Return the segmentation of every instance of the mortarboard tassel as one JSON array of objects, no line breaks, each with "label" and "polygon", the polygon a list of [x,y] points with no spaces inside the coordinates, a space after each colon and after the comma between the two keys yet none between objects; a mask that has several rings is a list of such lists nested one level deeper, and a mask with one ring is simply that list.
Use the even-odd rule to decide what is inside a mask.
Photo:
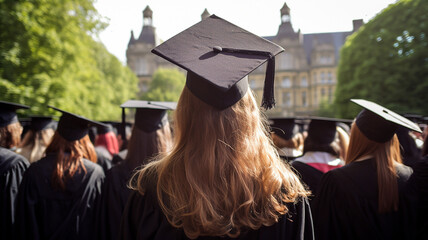
[{"label": "mortarboard tassel", "polygon": [[213,51],[217,53],[221,52],[234,53],[239,53],[251,55],[255,55],[266,56],[268,59],[265,78],[265,82],[262,102],[261,106],[267,110],[272,108],[275,106],[274,89],[275,62],[275,58],[270,52],[253,50],[240,49],[228,48],[223,48],[219,46],[213,47]]}]

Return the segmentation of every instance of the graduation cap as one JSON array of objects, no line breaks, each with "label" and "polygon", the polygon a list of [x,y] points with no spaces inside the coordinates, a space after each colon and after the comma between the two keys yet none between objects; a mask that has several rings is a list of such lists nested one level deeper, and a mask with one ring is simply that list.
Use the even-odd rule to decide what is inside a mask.
[{"label": "graduation cap", "polygon": [[56,129],[56,122],[53,121],[52,117],[48,116],[32,116],[31,119],[29,126],[29,130],[30,129],[36,132],[39,131],[41,131],[47,129]]},{"label": "graduation cap", "polygon": [[25,105],[9,102],[4,101],[0,101],[0,127],[4,127],[16,122],[18,122],[16,111],[20,109],[29,109],[30,107]]},{"label": "graduation cap", "polygon": [[308,137],[321,144],[329,144],[333,142],[336,136],[336,131],[337,122],[341,122],[341,119],[330,118],[320,117],[307,117],[310,121],[308,128]]},{"label": "graduation cap", "polygon": [[285,117],[283,118],[273,118],[269,119],[272,121],[271,127],[273,132],[277,135],[286,140],[289,140],[298,133],[300,129],[297,123],[296,122],[296,118],[294,117]]},{"label": "graduation cap", "polygon": [[145,132],[152,132],[157,130],[161,128],[166,125],[168,121],[167,116],[167,110],[175,110],[177,104],[174,102],[169,102],[147,101],[134,100],[130,100],[121,105],[122,108],[136,108],[135,121],[134,125],[139,129]]},{"label": "graduation cap", "polygon": [[114,132],[113,126],[111,124],[104,122],[103,121],[104,126],[97,126],[96,129],[96,133],[99,134],[105,134],[109,132]]},{"label": "graduation cap", "polygon": [[369,139],[376,142],[383,143],[389,141],[394,135],[399,127],[401,126],[414,131],[421,132],[421,130],[418,125],[394,112],[377,104],[373,102],[361,99],[351,99],[351,101],[359,105],[364,108],[357,116],[355,122],[361,132]]},{"label": "graduation cap", "polygon": [[78,115],[62,110],[52,106],[47,106],[53,109],[62,113],[62,115],[59,120],[57,128],[59,135],[68,141],[75,141],[80,139],[87,135],[90,127],[95,125],[96,127],[101,126],[106,127],[106,125],[102,123],[94,121]]},{"label": "graduation cap", "polygon": [[223,110],[233,105],[237,102],[246,94],[248,87],[248,80],[246,76],[267,61],[266,76],[263,97],[262,106],[268,109],[274,106],[275,102],[274,97],[274,88],[275,56],[285,49],[265,39],[251,33],[225,20],[214,15],[211,16],[181,32],[152,50],[152,52],[181,67],[187,70],[186,87],[197,97],[206,103],[218,109]]}]

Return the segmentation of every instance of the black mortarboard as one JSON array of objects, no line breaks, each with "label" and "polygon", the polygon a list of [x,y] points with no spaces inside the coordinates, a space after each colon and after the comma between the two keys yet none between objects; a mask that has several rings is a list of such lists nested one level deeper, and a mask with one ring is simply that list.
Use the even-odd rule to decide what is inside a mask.
[{"label": "black mortarboard", "polygon": [[111,124],[103,122],[104,126],[97,126],[97,131],[96,129],[97,134],[105,134],[109,132],[114,132],[113,127]]},{"label": "black mortarboard", "polygon": [[17,113],[16,115],[16,110],[23,109],[29,109],[30,107],[28,106],[10,102],[0,101],[0,127],[4,127],[8,125],[13,123],[18,122]]},{"label": "black mortarboard", "polygon": [[207,18],[180,33],[153,49],[152,52],[181,67],[188,71],[186,81],[186,85],[193,94],[206,103],[221,110],[232,106],[246,94],[248,87],[248,79],[244,77],[268,60],[262,106],[268,109],[274,106],[274,88],[275,56],[285,49],[265,39],[251,33],[214,15]]},{"label": "black mortarboard", "polygon": [[56,124],[52,119],[52,117],[48,116],[32,116],[31,118],[31,122],[28,128],[34,131],[39,131],[47,129],[54,129],[56,128]]},{"label": "black mortarboard", "polygon": [[330,118],[318,117],[310,117],[310,122],[308,128],[308,138],[310,138],[316,142],[322,144],[329,144],[333,142],[335,138],[336,134],[336,123],[341,120],[339,119]]},{"label": "black mortarboard", "polygon": [[273,118],[269,119],[272,121],[271,127],[273,132],[277,135],[286,140],[290,140],[292,137],[298,133],[300,129],[296,122],[295,123],[296,118],[292,117],[288,117],[283,118]]},{"label": "black mortarboard", "polygon": [[369,139],[373,141],[383,143],[389,141],[394,135],[398,127],[402,126],[409,129],[414,131],[421,132],[421,129],[416,124],[409,120],[392,111],[377,104],[373,102],[361,99],[351,99],[351,101],[359,105],[364,108],[357,116],[355,122],[361,132]]},{"label": "black mortarboard", "polygon": [[135,126],[139,129],[145,132],[152,132],[163,127],[168,122],[167,115],[167,110],[173,110],[177,107],[175,102],[168,102],[146,101],[134,100],[130,100],[121,105],[122,108],[136,108],[135,119]]},{"label": "black mortarboard", "polygon": [[57,130],[60,136],[69,141],[75,141],[80,139],[87,135],[90,127],[93,126],[107,126],[99,122],[94,121],[78,115],[62,110],[55,107],[49,106],[51,108],[62,113],[62,115],[58,123]]}]

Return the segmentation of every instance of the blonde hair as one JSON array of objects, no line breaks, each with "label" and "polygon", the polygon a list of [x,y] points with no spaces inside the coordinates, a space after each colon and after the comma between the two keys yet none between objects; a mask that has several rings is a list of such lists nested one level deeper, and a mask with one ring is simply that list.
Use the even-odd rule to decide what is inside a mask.
[{"label": "blonde hair", "polygon": [[52,129],[45,129],[40,131],[28,130],[25,134],[21,143],[19,147],[20,148],[17,152],[26,158],[31,163],[38,161],[42,158],[47,147],[50,143],[55,131]]},{"label": "blonde hair", "polygon": [[344,160],[346,158],[347,152],[349,145],[350,138],[347,132],[342,128],[338,126],[336,128],[337,131],[340,149],[340,159]]},{"label": "blonde hair", "polygon": [[179,100],[175,114],[175,142],[171,153],[159,159],[150,163],[138,173],[138,189],[142,195],[148,186],[144,186],[144,180],[146,176],[156,172],[157,182],[156,189],[160,207],[172,226],[183,229],[187,237],[194,238],[201,236],[223,236],[236,237],[240,235],[242,229],[258,229],[263,225],[268,226],[277,222],[280,216],[289,212],[286,203],[296,202],[301,197],[305,197],[309,194],[297,177],[286,164],[281,161],[268,135],[267,128],[267,120],[261,116],[251,90],[236,104],[224,110],[218,110],[198,99],[185,87]]},{"label": "blonde hair", "polygon": [[395,134],[392,139],[384,143],[378,143],[367,138],[359,129],[357,125],[353,123],[351,130],[349,147],[347,153],[345,161],[348,164],[353,162],[364,156],[373,155],[376,163],[377,170],[378,192],[378,211],[381,213],[398,210],[399,195],[398,194],[397,173],[395,168],[395,164],[403,163],[400,153],[400,147],[398,139]]},{"label": "blonde hair", "polygon": [[287,140],[282,138],[276,134],[275,133],[271,133],[272,138],[274,145],[278,148],[285,148],[283,147],[289,148],[296,149],[300,151],[303,151],[303,147],[304,139],[302,133],[298,133],[294,135],[291,139]]}]

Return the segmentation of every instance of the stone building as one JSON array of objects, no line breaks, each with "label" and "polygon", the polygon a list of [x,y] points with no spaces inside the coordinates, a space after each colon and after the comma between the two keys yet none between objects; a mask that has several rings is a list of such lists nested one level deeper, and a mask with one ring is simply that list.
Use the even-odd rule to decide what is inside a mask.
[{"label": "stone building", "polygon": [[[335,88],[337,82],[336,73],[338,62],[339,52],[347,37],[364,24],[362,20],[353,20],[353,31],[345,32],[338,32],[303,34],[298,29],[296,33],[291,24],[290,9],[285,2],[281,10],[281,23],[275,36],[268,36],[264,38],[283,46],[286,52],[279,54],[276,58],[275,93],[276,107],[268,112],[268,116],[282,116],[315,115],[321,103],[329,103],[333,101]],[[152,25],[152,17],[153,13],[148,6],[143,12],[143,28],[137,40],[132,31],[126,54],[128,66],[136,73],[140,80],[140,90],[145,91],[153,73],[159,67],[177,67],[150,53],[151,49],[159,44],[154,27]],[[265,66],[262,66],[249,75],[249,82],[259,102],[262,96],[265,74]],[[202,20],[210,15],[206,9],[201,16]]]}]

